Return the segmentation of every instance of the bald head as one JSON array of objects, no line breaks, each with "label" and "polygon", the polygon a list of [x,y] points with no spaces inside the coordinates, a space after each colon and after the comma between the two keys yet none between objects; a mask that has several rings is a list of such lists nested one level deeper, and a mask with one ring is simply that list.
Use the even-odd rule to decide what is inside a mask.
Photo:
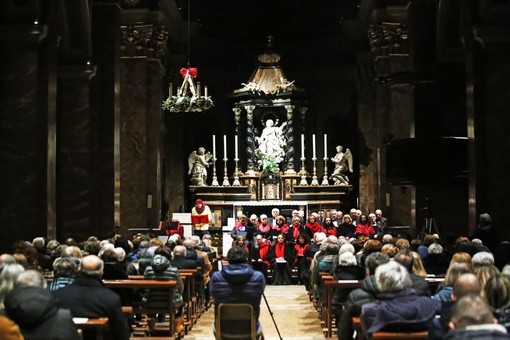
[{"label": "bald head", "polygon": [[470,273],[466,273],[459,276],[455,282],[452,294],[452,300],[457,300],[469,294],[479,295],[481,291],[481,286],[478,278],[474,274]]},{"label": "bald head", "polygon": [[102,259],[95,255],[90,255],[83,257],[81,260],[81,267],[80,272],[81,272],[88,275],[95,275],[102,276],[103,271],[104,267],[104,263]]}]

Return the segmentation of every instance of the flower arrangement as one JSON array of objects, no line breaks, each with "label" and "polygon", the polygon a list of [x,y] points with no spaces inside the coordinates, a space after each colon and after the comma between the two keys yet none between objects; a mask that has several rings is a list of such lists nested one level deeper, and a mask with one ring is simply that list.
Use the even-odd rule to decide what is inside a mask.
[{"label": "flower arrangement", "polygon": [[259,165],[261,169],[262,173],[266,174],[273,173],[278,173],[280,169],[279,168],[279,164],[282,160],[281,157],[276,157],[273,155],[263,155],[259,161],[258,162]]}]

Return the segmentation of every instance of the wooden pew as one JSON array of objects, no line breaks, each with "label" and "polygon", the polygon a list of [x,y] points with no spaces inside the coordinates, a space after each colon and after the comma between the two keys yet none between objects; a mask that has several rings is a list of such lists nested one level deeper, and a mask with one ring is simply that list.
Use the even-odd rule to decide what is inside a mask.
[{"label": "wooden pew", "polygon": [[[199,269],[179,269],[180,276],[183,282],[184,286],[183,298],[184,302],[183,314],[184,318],[185,334],[188,334],[189,330],[191,330],[193,326],[197,321],[200,314],[197,310],[197,300],[195,292],[195,279]],[[128,278],[134,280],[143,280],[145,276],[141,275],[129,275]]]},{"label": "wooden pew", "polygon": [[179,269],[181,276],[186,278],[184,295],[185,297],[185,306],[184,310],[185,318],[185,326],[191,329],[201,315],[201,311],[198,310],[198,302],[195,289],[196,281],[196,277],[200,271],[197,269]]},{"label": "wooden pew", "polygon": [[177,282],[173,280],[156,280],[134,279],[128,279],[126,280],[103,280],[104,285],[110,288],[119,288],[142,289],[152,288],[167,289],[169,298],[168,305],[163,309],[140,305],[141,306],[133,306],[133,313],[136,314],[161,313],[165,313],[169,315],[169,333],[172,337],[176,332],[174,324],[175,318],[175,310],[173,302],[173,294],[175,287],[176,289]]},{"label": "wooden pew", "polygon": [[96,335],[96,340],[103,340],[104,336],[104,332],[108,329],[108,321],[109,321],[107,317],[103,317],[101,318],[73,318],[73,321],[79,331],[83,334],[84,331],[88,331],[93,330]]},{"label": "wooden pew", "polygon": [[352,290],[361,287],[362,280],[334,280],[334,278],[330,276],[325,276],[323,283],[323,296],[325,324],[326,328],[326,337],[332,337],[333,331],[333,323],[335,319],[334,314],[335,313],[332,302],[334,295],[336,289],[345,289]]}]

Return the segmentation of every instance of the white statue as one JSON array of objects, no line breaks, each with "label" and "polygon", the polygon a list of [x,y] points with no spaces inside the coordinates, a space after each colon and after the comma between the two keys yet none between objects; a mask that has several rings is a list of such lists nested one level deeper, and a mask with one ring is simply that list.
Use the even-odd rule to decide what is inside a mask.
[{"label": "white statue", "polygon": [[285,155],[286,141],[285,136],[283,130],[286,124],[286,121],[280,126],[274,126],[274,122],[272,119],[268,119],[265,124],[265,127],[261,133],[260,137],[256,137],[256,139],[258,146],[255,151],[259,159],[267,158],[272,155],[276,164],[279,164],[283,159]]},{"label": "white statue", "polygon": [[344,154],[342,146],[339,145],[336,147],[337,153],[335,156],[331,158],[332,162],[336,164],[331,178],[334,182],[334,185],[349,185],[349,179],[346,173],[348,171],[352,173],[353,171],[353,159],[351,151],[347,148]]},{"label": "white statue", "polygon": [[205,148],[199,146],[198,151],[191,152],[188,158],[188,162],[189,170],[188,174],[191,175],[191,183],[198,186],[205,186],[207,177],[207,168],[212,157],[210,152],[205,153]]}]

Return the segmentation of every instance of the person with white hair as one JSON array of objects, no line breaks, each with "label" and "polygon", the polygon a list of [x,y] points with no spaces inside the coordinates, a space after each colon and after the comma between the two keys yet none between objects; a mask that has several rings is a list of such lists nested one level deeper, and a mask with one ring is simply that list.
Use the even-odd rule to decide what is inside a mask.
[{"label": "person with white hair", "polygon": [[279,208],[274,207],[271,212],[271,216],[268,220],[269,225],[272,227],[276,225],[276,218],[280,215],[280,211]]},{"label": "person with white hair", "polygon": [[412,281],[409,273],[407,269],[395,261],[389,261],[388,263],[380,265],[375,271],[375,275],[376,283],[380,293],[377,297],[377,301],[368,303],[362,306],[361,321],[363,329],[370,335],[378,331],[384,330],[393,331],[397,330],[400,332],[411,331],[428,330],[429,324],[441,307],[441,303],[427,296],[418,296],[412,287]]},{"label": "person with white hair", "polygon": [[268,220],[268,216],[265,214],[261,214],[260,217],[260,221],[257,227],[256,233],[261,235],[266,239],[268,238],[271,231],[271,226]]},{"label": "person with white hair", "polygon": [[355,254],[355,250],[354,246],[350,243],[345,243],[340,246],[339,255],[343,255],[341,254],[348,252],[352,254]]},{"label": "person with white hair", "polygon": [[388,222],[386,217],[383,216],[383,213],[381,209],[377,209],[375,210],[376,224],[376,233],[385,233],[386,231]]},{"label": "person with white hair", "polygon": [[[351,251],[344,251],[342,254],[342,249],[340,249],[338,260],[338,264],[335,265],[332,271],[335,280],[360,280],[364,279],[365,275],[365,269],[358,265],[356,258],[354,254],[354,247]],[[345,289],[335,289],[333,299],[336,304],[344,303],[347,299],[347,298],[351,290]],[[353,246],[349,244],[347,244],[341,247],[348,246]]]},{"label": "person with white hair", "polygon": [[52,270],[52,259],[47,249],[46,248],[46,242],[44,238],[42,237],[37,237],[33,239],[32,244],[35,248],[37,251],[37,260],[40,267],[44,270]]},{"label": "person with white hair", "polygon": [[442,246],[438,243],[431,243],[428,248],[428,255],[423,259],[423,263],[427,273],[437,275],[442,275],[446,274],[448,268],[450,263],[450,258],[448,254],[444,251]]},{"label": "person with white hair", "polygon": [[493,254],[489,252],[485,251],[481,251],[474,254],[472,258],[472,262],[473,266],[475,269],[483,266],[494,265],[495,261]]}]

